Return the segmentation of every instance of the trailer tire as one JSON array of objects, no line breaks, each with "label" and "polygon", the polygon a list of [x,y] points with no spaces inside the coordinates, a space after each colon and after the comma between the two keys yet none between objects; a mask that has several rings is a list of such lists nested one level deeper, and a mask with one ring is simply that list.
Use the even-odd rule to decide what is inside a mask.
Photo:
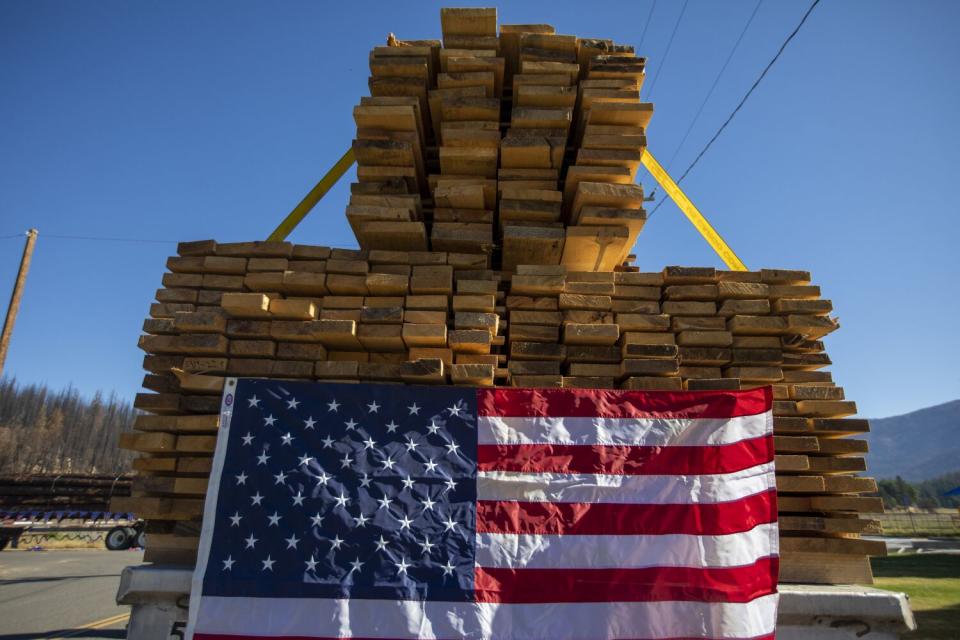
[{"label": "trailer tire", "polygon": [[146,533],[141,528],[136,534],[134,538],[135,542],[135,546],[139,547],[142,549],[146,549]]},{"label": "trailer tire", "polygon": [[130,547],[132,540],[127,527],[117,526],[110,529],[105,536],[104,540],[106,548],[111,551],[124,550]]}]

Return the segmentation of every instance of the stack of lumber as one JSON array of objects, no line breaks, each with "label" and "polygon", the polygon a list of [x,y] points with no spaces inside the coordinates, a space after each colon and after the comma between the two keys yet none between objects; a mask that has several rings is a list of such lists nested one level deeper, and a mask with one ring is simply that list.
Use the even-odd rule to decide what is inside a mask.
[{"label": "stack of lumber", "polygon": [[497,25],[496,9],[442,9],[441,15],[442,40],[401,41],[391,35],[386,46],[375,47],[370,53],[369,97],[362,98],[353,113],[358,132],[352,145],[358,162],[357,182],[352,187],[347,216],[362,249],[400,251],[442,251],[486,256],[488,266],[512,273],[521,264],[563,265],[572,270],[612,270],[626,261],[646,219],[642,187],[633,184],[646,142],[645,133],[653,106],[639,101],[646,60],[635,56],[632,47],[605,40],[558,34],[548,25]]},{"label": "stack of lumber", "polygon": [[131,478],[126,476],[71,474],[33,474],[31,475],[0,475],[0,511],[13,513],[48,512],[101,512],[110,510],[110,500],[114,497],[130,496]]},{"label": "stack of lumber", "polygon": [[646,63],[628,45],[558,34],[548,25],[498,25],[494,9],[444,9],[441,13],[442,41],[402,41],[393,37],[370,53],[369,95],[355,107],[357,175],[345,213],[361,248],[350,250],[276,242],[184,242],[169,262],[140,341],[147,373],[135,406],[144,411],[120,445],[139,453],[131,497],[114,499],[114,510],[135,512],[148,521],[147,562],[193,564],[217,429],[221,393],[226,376],[353,382],[657,390],[743,389],[772,384],[782,559],[783,582],[870,583],[869,554],[883,554],[885,546],[859,537],[879,530],[878,522],[860,515],[882,510],[873,479],[863,477],[866,442],[853,437],[869,429],[825,368],[830,362],[821,339],[836,328],[831,306],[805,272],[767,269],[750,273],[678,266],[647,274],[630,265],[630,253],[645,220],[642,189],[634,184],[653,107],[638,100]]},{"label": "stack of lumber", "polygon": [[880,499],[861,495],[877,490],[873,480],[856,475],[865,470],[866,441],[850,437],[868,431],[867,421],[851,418],[857,409],[832,378],[821,338],[835,329],[830,300],[824,300],[806,272],[767,269],[754,272],[719,271],[712,268],[668,267],[661,272],[572,270],[562,265],[516,265],[514,272],[486,269],[484,256],[442,252],[337,249],[280,242],[221,243],[201,241],[180,244],[179,255],[170,258],[139,344],[145,352],[145,392],[137,396],[135,406],[144,411],[120,445],[138,452],[132,497],[114,501],[114,510],[132,511],[149,520],[147,562],[193,562],[218,422],[221,389],[227,376],[335,381],[658,390],[744,389],[764,385],[773,386],[782,558],[781,579],[786,582],[867,583],[871,580],[867,554],[883,554],[883,544],[859,538],[878,531],[878,523],[860,514],[881,511]]}]

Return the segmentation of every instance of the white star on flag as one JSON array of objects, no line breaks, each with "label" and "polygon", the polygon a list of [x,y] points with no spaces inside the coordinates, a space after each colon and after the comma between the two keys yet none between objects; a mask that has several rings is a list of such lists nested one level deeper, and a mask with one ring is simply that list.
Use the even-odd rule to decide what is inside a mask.
[{"label": "white star on flag", "polygon": [[242,516],[240,516],[238,511],[236,511],[234,515],[230,517],[231,522],[231,526],[236,527],[238,527],[242,518]]},{"label": "white star on flag", "polygon": [[263,497],[258,491],[255,495],[251,496],[252,504],[253,505],[261,505],[261,504]]},{"label": "white star on flag", "polygon": [[392,433],[395,432],[399,425],[393,421],[391,421],[385,425],[386,428],[388,433]]},{"label": "white star on flag", "polygon": [[414,403],[408,407],[409,414],[407,415],[418,415],[419,413],[420,407],[415,403]]},{"label": "white star on flag", "polygon": [[296,549],[298,543],[301,540],[294,535],[291,535],[291,537],[284,540],[287,542],[287,549]]},{"label": "white star on flag", "polygon": [[401,563],[394,563],[398,570],[398,575],[407,575],[407,568],[413,565],[407,562],[405,558],[401,558]]},{"label": "white star on flag", "polygon": [[327,404],[328,408],[328,412],[337,412],[340,405],[336,400],[335,398],[334,400],[328,403]]},{"label": "white star on flag", "polygon": [[276,421],[276,418],[274,418],[271,413],[271,415],[264,419],[265,425],[266,426],[273,426]]},{"label": "white star on flag", "polygon": [[314,571],[318,562],[311,553],[310,559],[305,562],[306,566],[306,571]]},{"label": "white star on flag", "polygon": [[255,395],[248,399],[248,408],[257,407],[259,406],[260,399]]},{"label": "white star on flag", "polygon": [[274,515],[268,516],[269,524],[268,526],[279,526],[279,521],[281,517],[278,512],[275,511]]},{"label": "white star on flag", "polygon": [[232,554],[222,561],[224,565],[223,569],[224,571],[228,570],[232,570],[232,567],[235,562],[232,558]]},{"label": "white star on flag", "polygon": [[248,538],[244,539],[247,549],[251,549],[255,548],[255,544],[259,540],[251,534]]},{"label": "white star on flag", "polygon": [[367,405],[368,407],[368,412],[371,413],[378,413],[380,406],[375,401]]},{"label": "white star on flag", "polygon": [[242,438],[243,444],[243,446],[247,446],[251,444],[254,439],[253,435],[249,433],[248,433]]},{"label": "white star on flag", "polygon": [[313,526],[321,526],[323,519],[323,517],[319,512],[310,518]]},{"label": "white star on flag", "polygon": [[273,568],[273,564],[275,564],[275,561],[271,559],[269,554],[266,559],[262,561],[263,566],[262,570],[264,571],[268,570],[272,572]]},{"label": "white star on flag", "polygon": [[436,544],[430,542],[428,537],[424,535],[424,541],[416,543],[423,548],[423,554],[428,555],[430,551]]},{"label": "white star on flag", "polygon": [[295,409],[299,406],[300,402],[295,399],[297,398],[292,398],[291,400],[287,401],[288,408],[291,409]]}]

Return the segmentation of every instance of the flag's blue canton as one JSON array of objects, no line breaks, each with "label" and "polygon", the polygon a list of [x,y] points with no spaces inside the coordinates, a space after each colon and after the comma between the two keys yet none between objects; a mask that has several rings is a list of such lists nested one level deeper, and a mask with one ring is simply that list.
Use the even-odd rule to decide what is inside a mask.
[{"label": "flag's blue canton", "polygon": [[463,600],[473,600],[474,545],[476,508],[476,391],[468,388],[335,384],[243,379],[238,382],[232,399],[228,444],[220,482],[214,533],[203,590],[203,595]]}]

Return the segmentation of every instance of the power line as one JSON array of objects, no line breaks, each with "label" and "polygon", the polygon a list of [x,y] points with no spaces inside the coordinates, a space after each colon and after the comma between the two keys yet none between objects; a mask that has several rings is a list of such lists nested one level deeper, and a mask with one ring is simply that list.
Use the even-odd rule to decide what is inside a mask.
[{"label": "power line", "polygon": [[117,242],[147,243],[158,244],[177,244],[179,241],[171,240],[147,239],[139,238],[112,237],[94,236],[82,236],[59,234],[53,234],[45,233],[40,236],[46,238],[73,240],[94,241]]},{"label": "power line", "polygon": [[644,41],[656,7],[657,0],[653,0],[652,4],[645,23],[637,49],[637,51],[641,51],[643,46]]},{"label": "power line", "polygon": [[648,100],[652,100],[653,91],[656,85],[661,72],[666,63],[676,35],[684,14],[686,10],[689,0],[685,0],[683,6],[675,24],[661,62],[658,67],[648,93]]},{"label": "power line", "polygon": [[[819,4],[820,0],[814,0],[798,24],[785,40],[775,55],[766,66],[732,112],[676,182],[678,184],[683,181],[729,124],[764,78],[788,45],[800,30],[815,7]],[[648,220],[666,199],[664,197],[648,215]]]},{"label": "power line", "polygon": [[710,88],[704,98],[690,124],[677,147],[668,161],[666,169],[669,170],[701,115],[706,105],[713,94],[720,80],[732,59],[764,0],[758,0],[757,3],[732,47],[725,61],[716,76]]},{"label": "power line", "polygon": [[[181,241],[172,240],[119,237],[97,236],[85,236],[61,234],[56,234],[42,233],[39,238],[49,238],[63,240],[97,241],[110,242],[146,243],[155,244],[177,244]],[[336,244],[326,245],[328,247],[343,249],[358,249],[356,245]],[[0,236],[0,240],[19,238],[25,237],[26,233],[20,233],[3,236]]]}]

